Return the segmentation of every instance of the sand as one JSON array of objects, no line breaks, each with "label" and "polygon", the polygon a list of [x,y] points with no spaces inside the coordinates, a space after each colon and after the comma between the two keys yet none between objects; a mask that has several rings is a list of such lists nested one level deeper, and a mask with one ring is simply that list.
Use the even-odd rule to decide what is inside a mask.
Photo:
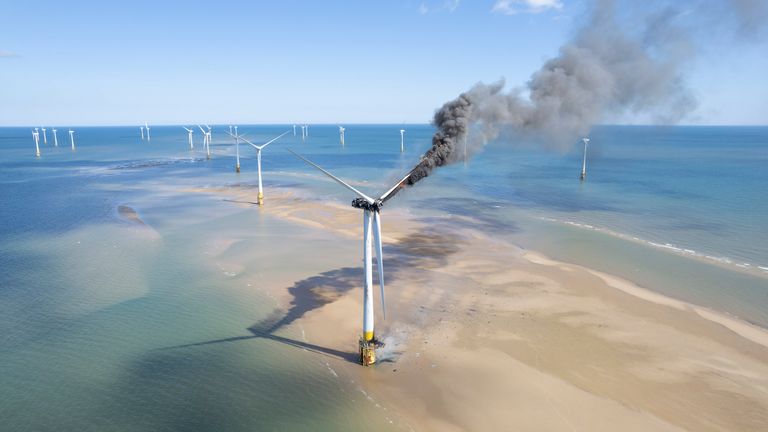
[{"label": "sand", "polygon": [[[274,293],[288,304],[299,296],[324,298],[287,327],[269,330],[280,339],[301,330],[303,348],[317,353],[334,373],[359,384],[359,389],[400,428],[431,431],[531,431],[768,430],[768,332],[737,319],[661,295],[617,277],[575,265],[554,261],[540,254],[492,239],[477,231],[456,226],[426,225],[405,211],[385,209],[384,229],[389,318],[377,324],[377,335],[388,343],[380,353],[383,361],[368,369],[353,363],[360,323],[358,319],[362,297],[360,289],[338,290],[340,282],[331,277],[305,291]],[[360,240],[360,213],[352,208],[307,200],[296,191],[270,189],[263,212],[300,224],[337,233],[341,242]],[[252,206],[256,196],[253,188],[197,189],[232,201],[234,205]]]}]

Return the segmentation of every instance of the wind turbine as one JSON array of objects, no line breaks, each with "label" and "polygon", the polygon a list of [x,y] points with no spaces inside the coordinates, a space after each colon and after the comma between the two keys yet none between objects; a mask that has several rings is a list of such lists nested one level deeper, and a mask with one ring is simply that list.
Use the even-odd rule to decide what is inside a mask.
[{"label": "wind turbine", "polygon": [[[240,165],[239,144],[239,140],[240,138],[238,132],[238,126],[234,126],[235,134],[233,135],[235,139],[236,145],[236,172],[239,173],[240,171]],[[230,131],[231,129],[232,128],[230,125]],[[260,168],[259,170],[259,175],[260,173]],[[231,131],[230,133],[232,136]]]},{"label": "wind turbine", "polygon": [[586,176],[586,163],[587,147],[590,140],[589,138],[581,138],[584,143],[583,163],[580,178],[581,181],[585,180]]},{"label": "wind turbine", "polygon": [[57,133],[57,129],[53,128],[52,130],[54,137],[54,143],[57,148],[58,146]]},{"label": "wind turbine", "polygon": [[147,134],[146,133],[147,139],[147,141],[151,141],[150,130],[150,128],[146,122],[145,123],[145,127]]},{"label": "wind turbine", "polygon": [[233,127],[232,125],[229,125],[229,133],[231,136]]},{"label": "wind turbine", "polygon": [[193,140],[193,129],[183,127],[188,133],[188,140],[190,145],[190,149],[193,150],[194,149]]},{"label": "wind turbine", "polygon": [[381,219],[380,210],[387,200],[393,197],[404,181],[411,175],[412,171],[377,199],[371,198],[311,161],[289,149],[294,155],[316,168],[343,186],[355,193],[358,197],[352,201],[352,207],[363,210],[363,239],[364,247],[363,252],[364,260],[363,325],[363,332],[359,344],[360,360],[363,365],[367,366],[375,363],[375,347],[383,345],[375,336],[374,329],[373,287],[371,247],[375,247],[376,252],[382,310],[384,319],[386,319],[386,308],[384,291],[383,258],[381,234]]},{"label": "wind turbine", "polygon": [[308,133],[309,125],[305,125],[304,128],[305,126],[305,134],[307,138],[309,135]]},{"label": "wind turbine", "polygon": [[210,159],[210,149],[209,144],[210,138],[210,134],[203,129],[201,125],[197,125],[204,137],[204,145],[206,149],[207,155],[207,159]]},{"label": "wind turbine", "polygon": [[35,143],[36,149],[36,157],[40,157],[41,153],[40,154],[39,141],[39,133],[37,130],[37,128],[36,127],[32,134]]},{"label": "wind turbine", "polygon": [[144,137],[144,126],[140,126],[141,136],[141,140],[142,140],[146,139]]},{"label": "wind turbine", "polygon": [[258,193],[257,200],[259,205],[263,205],[263,192],[262,181],[261,158],[261,153],[263,149],[273,142],[282,137],[291,131],[287,131],[260,146],[254,144],[248,140],[240,136],[235,136],[236,139],[241,139],[255,148],[257,152],[257,160],[258,182]]},{"label": "wind turbine", "polygon": [[47,141],[46,128],[42,127],[44,128],[41,128],[43,133],[44,144],[47,144]]},{"label": "wind turbine", "polygon": [[293,128],[293,135],[296,136],[296,126],[294,123]]},{"label": "wind turbine", "polygon": [[210,126],[206,124],[207,125],[205,125],[208,130],[209,140],[209,146],[212,140],[212,130]]},{"label": "wind turbine", "polygon": [[345,144],[345,128],[341,126],[339,126],[340,140],[341,145],[344,146]]},{"label": "wind turbine", "polygon": [[73,151],[75,151],[75,147],[74,134],[75,131],[70,128],[69,131],[70,139],[71,143],[71,147]]},{"label": "wind turbine", "polygon": [[306,126],[305,125],[301,125],[302,140],[303,142],[306,138],[306,129],[305,131]]},{"label": "wind turbine", "polygon": [[404,152],[404,135],[405,131],[404,129],[400,129],[401,140],[401,144],[400,149],[401,153]]}]

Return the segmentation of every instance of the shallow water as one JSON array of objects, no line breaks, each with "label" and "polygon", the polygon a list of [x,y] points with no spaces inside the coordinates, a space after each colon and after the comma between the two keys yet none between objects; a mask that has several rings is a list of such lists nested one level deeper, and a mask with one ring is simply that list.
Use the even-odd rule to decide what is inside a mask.
[{"label": "shallow water", "polygon": [[[77,151],[71,152],[59,127],[60,146],[43,145],[41,158],[36,158],[29,128],[0,128],[0,342],[0,417],[8,430],[408,430],[408,426],[364,395],[359,384],[295,344],[303,341],[302,328],[286,324],[270,339],[251,331],[274,317],[277,301],[271,293],[323,272],[359,263],[359,242],[291,224],[213,195],[186,193],[183,189],[256,183],[255,154],[250,146],[240,147],[242,173],[234,174],[235,150],[222,125],[214,128],[213,159],[207,161],[198,141],[191,152],[183,128],[153,126],[151,142],[139,140],[139,128],[76,128]],[[768,128],[668,128],[602,127],[593,132],[586,183],[578,182],[581,153],[553,154],[499,140],[469,162],[441,169],[417,187],[404,191],[386,206],[407,208],[417,217],[466,227],[467,221],[450,215],[471,215],[477,228],[557,258],[617,274],[668,295],[718,309],[768,327],[768,283],[760,267],[768,264],[768,233],[761,224],[768,211],[767,179]],[[399,126],[349,125],[342,149],[335,126],[311,126],[308,141],[289,135],[264,150],[266,201],[273,185],[291,187],[308,196],[348,203],[350,195],[285,151],[291,147],[373,194],[384,190],[414,163],[430,143],[431,126],[406,125],[406,152],[399,153]],[[240,126],[239,131],[258,144],[284,131],[288,126]],[[146,225],[126,221],[117,212],[119,205],[131,206]]]}]

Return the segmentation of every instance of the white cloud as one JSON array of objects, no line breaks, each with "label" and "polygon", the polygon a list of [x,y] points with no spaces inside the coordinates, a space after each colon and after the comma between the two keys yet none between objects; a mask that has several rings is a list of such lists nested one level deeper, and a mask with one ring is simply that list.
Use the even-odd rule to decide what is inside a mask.
[{"label": "white cloud", "polygon": [[563,8],[563,4],[561,0],[497,0],[492,9],[493,12],[508,15],[513,15],[521,13],[539,13],[551,10],[560,10]]},{"label": "white cloud", "polygon": [[430,6],[425,2],[420,3],[418,10],[420,14],[424,15],[433,12],[447,11],[450,13],[454,12],[458,7],[461,1],[462,0],[443,0],[439,5]]}]

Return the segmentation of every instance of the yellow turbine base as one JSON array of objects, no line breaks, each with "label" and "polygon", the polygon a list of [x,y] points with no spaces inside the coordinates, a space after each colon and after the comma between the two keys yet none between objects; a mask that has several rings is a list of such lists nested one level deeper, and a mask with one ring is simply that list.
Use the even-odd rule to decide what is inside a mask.
[{"label": "yellow turbine base", "polygon": [[259,205],[263,205],[264,196],[263,193],[259,192],[258,195],[257,200]]},{"label": "yellow turbine base", "polygon": [[376,344],[372,342],[366,341],[361,339],[359,343],[360,355],[360,363],[364,366],[369,366],[375,364],[376,360],[375,352]]},{"label": "yellow turbine base", "polygon": [[236,165],[236,172],[239,173],[240,171],[240,165]]},{"label": "yellow turbine base", "polygon": [[372,332],[364,332],[364,340],[367,342],[369,342],[374,339],[374,333]]}]

